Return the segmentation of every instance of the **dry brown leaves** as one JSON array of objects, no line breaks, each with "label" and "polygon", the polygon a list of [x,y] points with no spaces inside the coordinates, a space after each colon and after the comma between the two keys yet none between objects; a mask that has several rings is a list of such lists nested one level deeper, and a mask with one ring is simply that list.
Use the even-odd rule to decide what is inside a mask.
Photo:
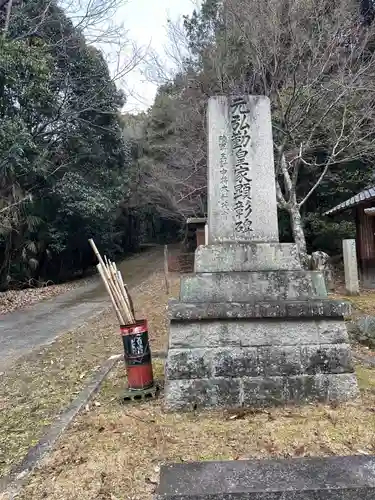
[{"label": "dry brown leaves", "polygon": [[0,315],[6,314],[32,305],[43,300],[49,299],[66,292],[83,286],[95,278],[89,278],[91,279],[79,280],[62,284],[48,286],[37,288],[31,288],[20,290],[11,290],[0,293]]},{"label": "dry brown leaves", "polygon": [[347,301],[351,303],[353,307],[353,317],[360,315],[367,314],[375,314],[375,290],[362,290],[359,296],[349,296],[344,293],[338,293],[332,294],[331,298],[335,299]]},{"label": "dry brown leaves", "polygon": [[[358,365],[357,374],[362,392],[362,400],[338,406],[310,405],[303,407],[237,412],[213,412],[181,414],[163,412],[161,400],[140,404],[120,405],[120,397],[126,385],[125,370],[121,363],[107,380],[96,398],[76,420],[55,449],[34,474],[20,496],[21,500],[37,499],[62,500],[73,498],[84,500],[150,500],[157,484],[160,465],[168,461],[181,462],[201,460],[245,459],[249,458],[318,456],[375,453],[374,429],[375,423],[375,371]],[[167,327],[165,311],[167,301],[163,273],[155,273],[147,282],[132,292],[140,316],[149,319],[150,337],[153,349],[161,349],[165,346]],[[87,369],[81,364],[99,357],[99,345],[105,351],[119,345],[119,340],[114,333],[117,328],[113,315],[109,314],[88,326],[81,342],[91,334],[95,341],[83,345],[78,356],[80,369]],[[163,364],[157,360],[154,364],[155,378],[163,378]],[[173,295],[178,291],[178,280],[173,277]]]},{"label": "dry brown leaves", "polygon": [[[54,418],[72,401],[92,375],[109,356],[121,353],[123,348],[116,319],[111,309],[77,329],[64,334],[52,344],[37,350],[16,362],[11,369],[0,375],[0,476],[6,474],[26,453],[30,446],[34,445]],[[167,297],[164,291],[164,273],[156,272],[143,282],[137,284],[137,273],[128,281],[139,317],[148,318],[156,304],[165,311]],[[149,326],[151,344],[154,349],[159,349],[165,345],[166,325],[161,313],[152,317]],[[155,266],[154,261],[149,264],[151,268]]]},{"label": "dry brown leaves", "polygon": [[[158,480],[158,472],[161,464],[168,462],[184,462],[198,460],[239,460],[251,458],[319,456],[359,454],[371,454],[375,452],[375,440],[373,431],[375,424],[375,371],[362,368],[358,371],[364,400],[335,407],[320,405],[243,412],[235,418],[233,412],[164,413],[161,400],[141,404],[121,405],[119,399],[127,382],[121,365],[105,383],[97,399],[101,406],[92,405],[76,421],[60,442],[55,451],[46,459],[22,493],[20,500],[46,498],[53,500],[61,500],[75,497],[85,500],[117,498],[123,500],[151,500]],[[159,361],[154,364],[157,377],[162,377],[163,367]]]}]

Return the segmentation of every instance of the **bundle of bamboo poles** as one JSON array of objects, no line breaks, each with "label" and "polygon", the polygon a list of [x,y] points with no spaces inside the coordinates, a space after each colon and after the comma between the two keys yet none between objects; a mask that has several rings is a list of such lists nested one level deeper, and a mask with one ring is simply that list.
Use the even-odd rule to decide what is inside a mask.
[{"label": "bundle of bamboo poles", "polygon": [[133,303],[127,288],[123,281],[121,273],[117,268],[115,263],[104,257],[104,261],[101,256],[92,238],[88,240],[99,262],[96,266],[105,286],[120,324],[121,325],[125,325],[134,324],[135,322]]}]

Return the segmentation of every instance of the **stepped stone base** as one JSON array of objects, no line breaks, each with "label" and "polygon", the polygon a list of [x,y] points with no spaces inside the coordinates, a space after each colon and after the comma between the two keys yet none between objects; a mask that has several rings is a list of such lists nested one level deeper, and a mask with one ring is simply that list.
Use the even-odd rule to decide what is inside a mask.
[{"label": "stepped stone base", "polygon": [[170,324],[169,350],[166,364],[165,407],[170,410],[192,410],[198,408],[226,408],[253,407],[310,402],[344,401],[357,397],[358,391],[344,318],[351,311],[347,303],[328,300],[322,273],[301,270],[295,245],[272,243],[264,244],[224,244],[197,248],[196,268],[201,272],[181,277],[180,302],[172,301],[169,306]]},{"label": "stepped stone base", "polygon": [[269,318],[265,319],[248,321],[244,319],[232,320],[214,320],[208,319],[204,321],[193,320],[189,321],[173,321],[170,326],[169,346],[171,350],[185,348],[189,349],[200,348],[233,347],[290,346],[294,348],[298,346],[307,346],[311,344],[344,344],[349,342],[347,330],[344,321],[335,318],[315,319],[289,319],[291,320]]},{"label": "stepped stone base", "polygon": [[239,243],[233,244],[229,244],[199,246],[195,253],[195,266],[194,271],[197,273],[204,272],[208,273],[215,272],[256,271],[297,270],[302,269],[296,244],[274,243],[243,244]]},{"label": "stepped stone base", "polygon": [[289,346],[233,347],[203,348],[189,349],[172,349],[168,358],[166,373],[168,380],[191,379],[205,379],[221,377],[227,378],[246,377],[261,377],[283,376],[348,373],[353,371],[350,348],[349,344],[329,344],[325,345]]},{"label": "stepped stone base", "polygon": [[180,293],[181,302],[241,302],[269,300],[306,300],[326,297],[326,289],[323,274],[318,271],[308,271],[304,270],[286,271],[277,271],[226,272],[210,273],[201,273],[186,275],[181,278]]},{"label": "stepped stone base", "polygon": [[160,483],[153,500],[371,500],[375,498],[375,456],[347,456],[345,457],[282,459],[274,460],[249,460],[210,462],[195,462],[184,464],[170,464],[162,466],[160,476]]},{"label": "stepped stone base", "polygon": [[165,407],[170,410],[190,410],[198,408],[224,407],[228,408],[269,406],[290,403],[345,401],[357,396],[358,392],[345,323],[336,319],[306,320],[239,320],[171,322],[170,342],[166,368]]},{"label": "stepped stone base", "polygon": [[305,404],[311,402],[319,402],[323,403],[348,401],[359,396],[355,374],[328,374],[267,377],[216,378],[188,380],[184,379],[176,380],[168,380],[166,388],[165,408],[174,411],[179,410],[188,411],[220,408],[235,409],[243,407],[249,407],[254,408],[275,406],[289,404]]},{"label": "stepped stone base", "polygon": [[351,311],[350,304],[343,301],[316,299],[300,301],[275,300],[271,301],[245,302],[218,302],[186,303],[177,301],[173,299],[169,301],[169,316],[172,321],[189,321],[211,319],[250,319],[273,318],[337,318],[341,319],[350,315]]}]

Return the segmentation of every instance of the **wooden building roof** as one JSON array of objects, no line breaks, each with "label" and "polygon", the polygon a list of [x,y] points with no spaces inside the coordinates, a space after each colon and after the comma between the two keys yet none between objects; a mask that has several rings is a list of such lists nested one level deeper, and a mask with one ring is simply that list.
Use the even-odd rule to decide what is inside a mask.
[{"label": "wooden building roof", "polygon": [[186,220],[186,223],[190,225],[193,224],[204,224],[207,222],[207,218],[205,217],[191,217]]},{"label": "wooden building roof", "polygon": [[370,201],[375,200],[375,186],[367,189],[357,194],[344,202],[341,203],[335,207],[325,212],[324,215],[332,215],[336,213],[340,212],[357,205],[361,203]]}]

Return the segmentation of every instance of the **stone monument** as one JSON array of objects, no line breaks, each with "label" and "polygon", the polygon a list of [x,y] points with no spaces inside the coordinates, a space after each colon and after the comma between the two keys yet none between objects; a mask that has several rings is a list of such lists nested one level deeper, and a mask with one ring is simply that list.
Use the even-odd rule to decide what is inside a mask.
[{"label": "stone monument", "polygon": [[358,267],[356,249],[356,241],[353,239],[343,239],[343,255],[344,265],[345,285],[346,291],[348,295],[359,295],[360,290],[359,286]]},{"label": "stone monument", "polygon": [[182,276],[179,301],[171,301],[169,305],[170,323],[169,349],[166,366],[165,407],[170,410],[223,407],[228,408],[246,407],[314,401],[343,401],[355,397],[358,393],[344,318],[350,307],[344,302],[328,300],[322,273],[302,269],[296,244],[279,244],[270,105],[268,98],[259,96],[219,97],[210,98],[208,107],[208,244],[197,248],[195,258],[195,274]]}]

